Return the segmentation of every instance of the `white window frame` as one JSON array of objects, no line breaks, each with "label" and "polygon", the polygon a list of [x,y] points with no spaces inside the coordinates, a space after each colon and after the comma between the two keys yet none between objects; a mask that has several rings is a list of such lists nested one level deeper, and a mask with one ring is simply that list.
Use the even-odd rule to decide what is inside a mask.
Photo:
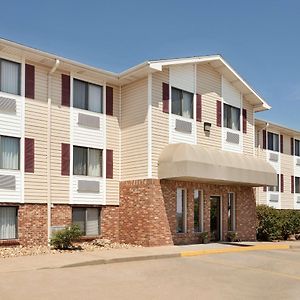
[{"label": "white window frame", "polygon": [[[194,98],[195,98],[193,93],[173,86],[171,86],[171,113],[174,115],[180,116],[187,119],[193,120],[194,118],[195,113],[194,112],[194,102],[195,102]],[[184,98],[183,97],[183,93],[185,93],[190,94],[192,98],[191,112],[191,117],[187,117],[183,116],[183,102]],[[172,93],[173,89],[181,92],[180,107],[180,113],[178,114],[173,112],[173,100]]]},{"label": "white window frame", "polygon": [[[86,110],[91,112],[103,114],[104,94],[104,89],[102,85],[96,84],[83,80],[75,78],[73,78],[73,84],[72,86],[73,90],[72,95],[73,99],[72,104],[75,109],[79,109]],[[100,88],[101,90],[101,107],[100,112],[92,110],[89,109],[89,104],[90,100],[89,95],[89,86],[96,86]],[[74,99],[75,95],[74,90],[74,82],[76,81],[80,82],[86,85],[85,86],[86,92],[85,90],[86,98],[84,101],[85,107],[83,108],[74,106]]]},{"label": "white window frame", "polygon": [[[0,237],[0,241],[3,240],[14,240],[18,239],[18,207],[14,206],[0,206],[0,210],[6,208],[14,208],[15,210],[15,232],[14,237],[8,238],[1,238],[1,235]],[[1,231],[1,227],[0,229]]]},{"label": "white window frame", "polygon": [[[22,68],[21,63],[7,59],[3,58],[0,58],[0,90],[1,92],[20,96],[21,94],[21,78]],[[2,71],[1,69],[2,65],[2,61],[4,61],[18,65],[18,84],[17,82],[18,88],[18,92],[17,94],[4,91],[3,90],[1,84],[1,75]]]},{"label": "white window frame", "polygon": [[[73,145],[73,156],[72,154],[73,160],[73,176],[87,176],[91,177],[102,178],[103,176],[103,149],[98,149],[90,147],[85,147],[81,146]],[[74,154],[74,148],[81,148],[86,149],[87,153],[86,158],[86,174],[74,174],[74,159],[75,155]],[[89,174],[89,154],[90,150],[99,150],[100,152],[100,176],[94,176]]]},{"label": "white window frame", "polygon": [[[21,156],[21,139],[19,137],[15,137],[9,136],[0,135],[0,170],[12,170],[19,171],[21,166],[20,167]],[[2,138],[10,138],[18,140],[18,167],[16,168],[3,168],[2,153],[2,147],[1,142],[2,144]]]},{"label": "white window frame", "polygon": [[[241,109],[242,108],[238,107],[225,103],[223,103],[223,118],[222,116],[223,123],[223,127],[234,131],[239,132],[241,131]],[[238,115],[239,119],[237,125],[238,123],[238,129],[234,129],[233,126],[232,112],[233,110],[237,110],[239,113]],[[228,122],[228,115],[225,119],[225,114],[228,110],[225,109],[225,106],[228,106],[230,109],[230,114],[231,122],[230,126],[232,127],[228,127],[226,123],[225,125],[225,120],[227,119]]]},{"label": "white window frame", "polygon": [[[74,223],[73,222],[73,211],[77,209],[78,210],[82,210],[86,213],[84,213],[85,217],[84,222],[84,229],[83,236],[97,236],[101,234],[101,209],[96,207],[97,208],[83,207],[73,207],[72,210],[72,224],[76,224]],[[98,233],[93,235],[87,235],[86,232],[87,225],[88,219],[88,210],[91,209],[97,210],[98,214]]]},{"label": "white window frame", "polygon": [[[178,234],[182,234],[187,233],[187,189],[183,188],[177,188],[176,193],[176,229],[176,233]],[[177,230],[177,211],[179,191],[181,191],[182,210],[182,214],[183,222],[182,220],[183,225],[183,229],[182,232]],[[183,196],[184,194],[184,198]]]}]

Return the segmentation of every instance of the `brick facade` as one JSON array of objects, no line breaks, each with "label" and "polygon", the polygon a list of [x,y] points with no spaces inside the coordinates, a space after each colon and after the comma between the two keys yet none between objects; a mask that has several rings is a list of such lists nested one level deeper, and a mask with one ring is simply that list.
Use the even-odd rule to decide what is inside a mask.
[{"label": "brick facade", "polygon": [[[236,229],[238,236],[241,240],[255,240],[256,236],[255,228],[256,216],[254,191],[251,187],[216,185],[194,182],[163,180],[138,180],[122,182],[120,185],[120,240],[126,242],[147,246],[196,243],[199,242],[199,233],[194,233],[194,189],[198,189],[203,191],[204,199],[203,223],[204,227],[204,231],[210,232],[210,196],[221,196],[222,228],[222,239],[225,241],[227,233],[227,213],[228,207],[227,198],[229,192],[234,192],[236,199]],[[183,188],[187,190],[187,233],[176,233],[176,188]]]},{"label": "brick facade", "polygon": [[[48,229],[47,206],[46,204],[23,204],[17,205],[15,204],[3,203],[2,206],[18,206],[18,240],[0,240],[0,246],[13,245],[20,244],[24,246],[43,245],[47,245],[48,239]],[[116,206],[94,206],[101,208],[101,214],[100,218],[101,222],[100,226],[100,234],[99,238],[107,238],[114,242],[119,241],[119,208]],[[66,226],[72,224],[72,205],[54,204],[51,209],[51,226]]]}]

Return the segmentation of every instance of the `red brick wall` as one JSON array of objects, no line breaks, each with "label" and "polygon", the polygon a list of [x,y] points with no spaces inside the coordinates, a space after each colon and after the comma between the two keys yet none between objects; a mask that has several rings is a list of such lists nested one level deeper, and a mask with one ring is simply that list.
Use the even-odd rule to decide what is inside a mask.
[{"label": "red brick wall", "polygon": [[[255,224],[256,220],[255,201],[254,193],[252,188],[248,187],[217,185],[193,182],[164,180],[138,180],[121,182],[120,187],[120,240],[126,242],[145,245],[146,246],[195,243],[199,242],[199,233],[194,233],[194,205],[193,201],[194,189],[198,189],[203,190],[204,196],[204,231],[210,232],[210,195],[222,196],[222,239],[225,240],[227,232],[227,196],[228,192],[234,192],[236,196],[236,230],[240,239],[245,240],[255,240]],[[187,191],[187,233],[176,233],[176,188],[185,188]]]},{"label": "red brick wall", "polygon": [[105,238],[110,240],[114,242],[118,242],[119,240],[119,207],[117,206],[106,206],[102,208],[101,213],[101,231],[100,233],[102,238]]},{"label": "red brick wall", "polygon": [[20,243],[25,246],[30,245],[47,245],[47,206],[43,204],[24,204],[19,206],[18,215],[18,235]]}]

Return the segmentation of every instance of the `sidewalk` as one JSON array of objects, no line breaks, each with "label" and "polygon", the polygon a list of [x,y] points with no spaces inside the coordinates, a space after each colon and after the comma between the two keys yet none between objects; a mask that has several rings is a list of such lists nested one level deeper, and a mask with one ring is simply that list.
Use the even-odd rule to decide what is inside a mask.
[{"label": "sidewalk", "polygon": [[96,250],[92,252],[83,252],[41,255],[35,256],[28,256],[8,258],[4,258],[0,259],[0,273],[25,271],[32,270],[58,268],[69,268],[83,266],[123,262],[171,258],[223,253],[266,250],[280,250],[292,248],[298,248],[300,251],[300,242],[269,242],[246,242],[229,244],[223,243],[216,243],[176,246],[167,246],[143,248],[118,249],[112,250]]}]

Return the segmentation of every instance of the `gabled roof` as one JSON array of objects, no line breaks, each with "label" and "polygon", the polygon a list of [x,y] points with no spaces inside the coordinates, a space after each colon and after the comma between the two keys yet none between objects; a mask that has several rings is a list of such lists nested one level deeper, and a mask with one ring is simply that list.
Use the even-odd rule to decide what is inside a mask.
[{"label": "gabled roof", "polygon": [[12,54],[21,55],[27,59],[51,68],[57,59],[60,61],[60,68],[66,71],[71,71],[75,74],[84,74],[92,77],[96,77],[100,75],[109,83],[119,85],[123,85],[129,83],[145,76],[150,73],[162,71],[163,67],[168,67],[173,65],[188,64],[195,64],[208,63],[227,79],[234,86],[243,93],[245,99],[251,103],[254,107],[255,111],[263,111],[271,108],[261,96],[230,66],[221,55],[198,56],[192,57],[155,60],[150,60],[119,73],[110,72],[105,70],[77,62],[73,60],[62,57],[33,48],[0,38],[0,49]]},{"label": "gabled roof", "polygon": [[221,55],[210,55],[206,56],[201,56],[182,58],[167,59],[155,60],[151,60],[138,65],[131,68],[119,74],[119,78],[123,84],[142,77],[151,70],[153,72],[158,71],[162,71],[163,67],[169,67],[173,65],[188,64],[195,64],[208,63],[227,79],[232,85],[242,92],[247,101],[254,105],[255,111],[261,111],[270,109],[271,107],[233,68],[229,65]]},{"label": "gabled roof", "polygon": [[[256,118],[255,121],[255,126],[259,129],[267,128],[269,127],[277,129],[280,133],[289,135],[290,136],[300,137],[300,131],[296,129],[286,127],[286,126],[270,121]],[[272,132],[272,129],[271,130]]]}]

